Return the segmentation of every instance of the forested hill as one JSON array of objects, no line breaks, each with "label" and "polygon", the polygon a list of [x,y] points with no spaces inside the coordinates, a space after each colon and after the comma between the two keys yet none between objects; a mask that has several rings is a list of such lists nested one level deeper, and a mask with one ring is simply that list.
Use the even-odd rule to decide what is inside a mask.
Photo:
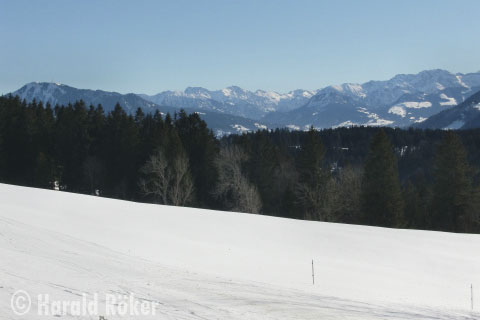
[{"label": "forested hill", "polygon": [[262,131],[240,135],[231,135],[218,140],[198,114],[179,113],[174,115],[144,114],[140,109],[133,115],[128,114],[118,105],[110,112],[106,112],[99,106],[87,106],[81,102],[53,108],[35,102],[27,104],[14,97],[0,97],[0,182],[44,188],[56,188],[67,191],[137,201],[265,214],[284,217],[407,228],[429,229],[462,232],[479,232],[480,189],[478,183],[478,164],[480,160],[480,130],[453,131],[356,127],[303,132],[286,130]]}]

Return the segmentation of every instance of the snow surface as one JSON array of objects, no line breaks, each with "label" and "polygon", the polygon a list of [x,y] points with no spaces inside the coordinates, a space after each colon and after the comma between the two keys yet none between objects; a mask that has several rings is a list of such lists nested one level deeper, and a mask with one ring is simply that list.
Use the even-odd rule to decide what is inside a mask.
[{"label": "snow surface", "polygon": [[[256,215],[144,204],[81,195],[0,184],[0,319],[25,319],[11,313],[10,296],[20,288],[32,294],[48,293],[56,299],[77,299],[82,293],[107,292],[133,293],[145,300],[158,302],[157,319],[479,319],[480,313],[470,311],[470,284],[480,289],[480,236],[474,235],[393,229],[293,220]],[[311,259],[315,261],[315,286],[311,281]],[[27,319],[44,319],[49,317],[32,315]],[[69,315],[59,319],[75,319]]]},{"label": "snow surface", "polygon": [[367,109],[362,107],[358,108],[357,109],[358,112],[366,114],[367,116],[370,120],[369,120],[365,123],[362,125],[369,126],[386,126],[392,124],[394,121],[383,119],[378,116],[378,114],[371,112],[367,111]]},{"label": "snow surface", "polygon": [[457,105],[457,101],[452,97],[448,97],[446,94],[442,93],[441,95],[440,93],[440,98],[447,101],[441,101],[440,104],[442,106],[452,106]]},{"label": "snow surface", "polygon": [[330,87],[340,92],[346,92],[358,97],[363,98],[367,97],[366,96],[366,95],[363,88],[361,84],[349,83],[345,83],[341,85],[333,85]]},{"label": "snow surface", "polygon": [[462,81],[463,75],[459,74],[457,75],[456,76],[456,77],[458,81],[458,83],[462,86],[466,88],[470,88],[469,86]]},{"label": "snow surface", "polygon": [[[231,86],[218,90],[211,91],[201,87],[189,87],[182,91],[164,91],[152,96],[146,95],[142,95],[142,97],[152,102],[162,105],[174,105],[178,107],[184,107],[192,108],[199,107],[221,111],[229,111],[235,114],[243,116],[242,112],[237,114],[235,109],[225,108],[227,106],[243,106],[247,105],[251,108],[243,112],[248,112],[248,115],[254,118],[258,118],[258,111],[262,114],[279,110],[285,111],[299,107],[306,103],[316,92],[299,89],[285,93],[279,93],[272,91],[257,90],[254,92],[243,89],[237,86]],[[220,109],[218,109],[218,103],[220,103]]]},{"label": "snow surface", "polygon": [[392,106],[388,111],[388,113],[390,113],[398,115],[402,117],[405,117],[406,115],[406,111],[403,107],[399,106]]},{"label": "snow surface", "polygon": [[256,123],[254,123],[255,127],[262,130],[267,130],[268,128],[267,126],[262,124]]},{"label": "snow surface", "polygon": [[353,122],[348,120],[348,121],[341,122],[341,123],[335,126],[334,127],[334,128],[343,127],[349,127],[357,125],[357,123]]},{"label": "snow surface", "polygon": [[230,126],[234,129],[239,133],[245,133],[251,131],[251,130],[239,124],[235,124]]},{"label": "snow surface", "polygon": [[[423,117],[419,117],[418,119],[413,122],[418,123],[419,123],[423,122],[429,118]],[[414,117],[413,119],[415,119]]]},{"label": "snow surface", "polygon": [[300,127],[293,124],[288,124],[290,125],[286,125],[287,128],[291,130],[300,130]]},{"label": "snow surface", "polygon": [[432,106],[432,103],[427,101],[422,101],[424,102],[405,102],[395,105],[401,107],[417,109],[420,108],[428,108]]}]

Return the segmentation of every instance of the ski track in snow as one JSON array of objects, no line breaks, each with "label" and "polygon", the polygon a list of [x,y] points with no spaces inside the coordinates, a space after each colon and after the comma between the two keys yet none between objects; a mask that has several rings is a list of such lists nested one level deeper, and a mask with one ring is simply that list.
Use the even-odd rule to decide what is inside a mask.
[{"label": "ski track in snow", "polygon": [[[138,319],[150,318],[163,319],[295,319],[480,319],[480,313],[472,313],[466,309],[435,307],[418,304],[402,304],[369,299],[364,300],[330,296],[322,294],[322,274],[316,276],[316,291],[256,281],[214,275],[178,267],[174,267],[106,247],[93,241],[72,236],[62,229],[55,231],[17,214],[28,206],[35,210],[37,201],[28,196],[34,194],[54,200],[56,196],[65,195],[68,199],[91,200],[87,197],[57,192],[38,191],[34,189],[0,185],[0,319],[26,319],[27,317],[14,315],[10,307],[10,296],[18,289],[25,289],[32,295],[49,293],[52,299],[76,300],[84,293],[89,295],[96,293],[111,293],[134,294],[137,298],[158,302],[157,316],[138,316]],[[30,313],[27,319],[86,319],[69,315],[57,316],[40,316]],[[13,200],[22,190],[26,191],[23,206]],[[127,204],[128,203],[108,199],[109,203]],[[190,251],[183,254],[195,254]],[[109,320],[118,318],[109,316]],[[253,220],[257,217],[247,216]],[[102,205],[102,210],[108,209]]]}]

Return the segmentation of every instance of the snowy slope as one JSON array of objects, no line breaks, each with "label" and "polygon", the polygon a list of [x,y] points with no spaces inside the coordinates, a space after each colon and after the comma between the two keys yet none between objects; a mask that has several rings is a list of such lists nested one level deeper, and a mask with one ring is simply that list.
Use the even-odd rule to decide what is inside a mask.
[{"label": "snowy slope", "polygon": [[[0,319],[21,319],[10,312],[10,296],[15,290],[23,289],[33,294],[48,293],[59,299],[72,299],[82,293],[107,292],[133,293],[139,297],[160,303],[156,319],[466,319],[479,318],[480,314],[470,312],[470,283],[480,289],[480,236],[418,231],[413,231],[301,221],[253,215],[141,204],[52,191],[4,185],[0,187]],[[311,259],[315,259],[316,285],[311,284]]]}]

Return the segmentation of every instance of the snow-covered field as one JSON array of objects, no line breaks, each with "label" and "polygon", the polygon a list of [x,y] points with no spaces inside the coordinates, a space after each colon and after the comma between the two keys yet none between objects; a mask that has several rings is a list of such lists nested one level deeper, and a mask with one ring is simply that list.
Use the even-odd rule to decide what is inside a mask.
[{"label": "snow-covered field", "polygon": [[[137,318],[174,319],[480,319],[480,313],[470,311],[470,285],[473,284],[476,307],[480,308],[480,236],[472,235],[392,229],[292,220],[254,215],[142,204],[66,193],[0,184],[0,319],[98,319],[98,317],[54,316],[38,316],[34,311],[24,316],[15,315],[10,306],[12,294],[21,288],[31,295],[49,294],[51,298],[61,300],[79,299],[83,294],[106,293],[133,294],[140,299],[158,303],[156,316],[141,316]],[[312,285],[311,266],[313,258],[315,266],[315,285]]]}]

